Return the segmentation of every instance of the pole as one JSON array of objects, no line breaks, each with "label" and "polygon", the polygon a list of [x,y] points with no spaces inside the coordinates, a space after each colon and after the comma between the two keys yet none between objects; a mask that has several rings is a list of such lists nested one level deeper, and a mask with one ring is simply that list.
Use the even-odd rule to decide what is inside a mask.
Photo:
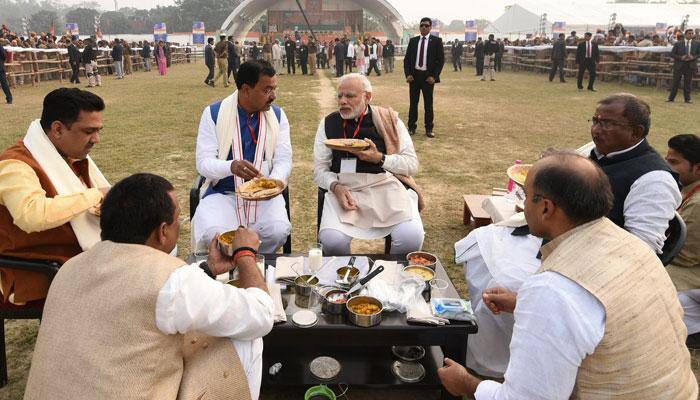
[{"label": "pole", "polygon": [[299,0],[296,0],[296,2],[302,14],[314,40],[315,41],[317,42],[316,36],[310,23],[301,5]]}]

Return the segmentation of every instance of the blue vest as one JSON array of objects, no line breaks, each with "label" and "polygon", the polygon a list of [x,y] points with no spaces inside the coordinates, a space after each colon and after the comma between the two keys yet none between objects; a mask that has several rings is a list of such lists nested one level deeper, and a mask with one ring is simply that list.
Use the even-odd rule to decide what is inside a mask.
[{"label": "blue vest", "polygon": [[[239,106],[237,106],[238,115],[240,123],[239,127],[241,134],[243,149],[243,155],[245,160],[254,163],[257,146],[249,133],[249,127],[254,128],[256,136],[259,134],[259,129],[258,112],[250,116]],[[235,184],[233,175],[218,181],[216,185],[210,186],[205,193],[203,197],[213,193],[225,194],[235,192]],[[220,101],[209,106],[210,110],[210,114],[212,119],[216,125],[221,103]],[[273,103],[272,108],[279,123],[281,120],[281,108]],[[232,149],[230,149],[226,160],[233,160],[233,156]]]}]

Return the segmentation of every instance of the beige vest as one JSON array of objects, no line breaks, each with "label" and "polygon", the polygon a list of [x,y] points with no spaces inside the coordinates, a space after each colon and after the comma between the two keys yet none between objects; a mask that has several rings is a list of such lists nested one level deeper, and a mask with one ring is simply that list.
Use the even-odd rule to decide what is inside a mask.
[{"label": "beige vest", "polygon": [[579,369],[572,398],[578,399],[685,400],[697,400],[698,385],[691,369],[689,352],[685,346],[686,328],[682,320],[682,310],[671,280],[657,257],[644,242],[620,228],[605,217],[580,226],[557,238],[542,248],[544,261],[539,272],[554,271],[572,280],[587,290],[601,302],[605,309],[606,316],[604,336],[594,352],[584,359]]},{"label": "beige vest", "polygon": [[244,369],[229,338],[215,338],[196,333],[165,335],[156,327],[155,310],[158,293],[172,272],[183,265],[183,261],[146,246],[103,241],[65,263],[53,281],[48,294],[25,393],[25,399],[251,399]]}]

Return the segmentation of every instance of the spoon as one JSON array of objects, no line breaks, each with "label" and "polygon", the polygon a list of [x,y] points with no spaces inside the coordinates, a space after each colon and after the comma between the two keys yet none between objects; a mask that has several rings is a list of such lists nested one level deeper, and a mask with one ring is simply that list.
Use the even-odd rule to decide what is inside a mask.
[{"label": "spoon", "polygon": [[333,262],[333,261],[338,257],[334,256],[333,257],[319,268],[306,282],[306,283],[310,283],[318,274],[323,268]]}]

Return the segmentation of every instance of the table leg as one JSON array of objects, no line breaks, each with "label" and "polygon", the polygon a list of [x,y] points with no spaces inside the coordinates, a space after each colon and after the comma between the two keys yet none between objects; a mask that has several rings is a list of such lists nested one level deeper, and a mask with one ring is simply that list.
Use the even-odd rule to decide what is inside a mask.
[{"label": "table leg", "polygon": [[[442,347],[444,355],[454,361],[463,366],[466,366],[466,361],[467,341],[468,335],[464,334],[465,335],[452,335],[448,341],[448,344]],[[441,392],[441,400],[461,400],[461,396],[452,396],[448,391],[443,388]]]}]

